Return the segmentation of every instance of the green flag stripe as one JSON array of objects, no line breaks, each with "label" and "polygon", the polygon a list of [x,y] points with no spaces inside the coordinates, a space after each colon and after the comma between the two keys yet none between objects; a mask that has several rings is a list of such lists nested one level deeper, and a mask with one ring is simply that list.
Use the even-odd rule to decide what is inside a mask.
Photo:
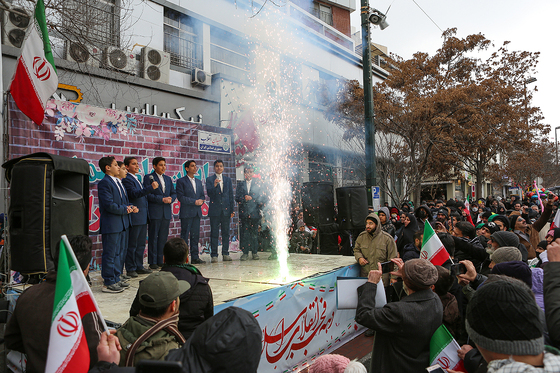
[{"label": "green flag stripe", "polygon": [[430,342],[430,362],[434,361],[434,360],[445,348],[453,339],[453,338],[445,326],[441,325],[436,331],[433,335]]},{"label": "green flag stripe", "polygon": [[435,233],[429,222],[426,221],[424,225],[424,233],[422,246],[424,246],[433,235],[435,235]]},{"label": "green flag stripe", "polygon": [[57,72],[55,65],[49,37],[48,32],[46,20],[44,0],[38,0],[35,9],[35,20],[38,27],[43,40],[45,57],[52,66],[55,72]]},{"label": "green flag stripe", "polygon": [[73,259],[67,253],[68,249],[61,239],[59,254],[59,258],[55,294],[54,305],[53,309],[52,322],[54,322],[60,311],[64,306],[70,297],[73,289],[70,275],[71,271],[76,269],[75,265],[72,265],[73,269],[72,269],[68,261]]}]

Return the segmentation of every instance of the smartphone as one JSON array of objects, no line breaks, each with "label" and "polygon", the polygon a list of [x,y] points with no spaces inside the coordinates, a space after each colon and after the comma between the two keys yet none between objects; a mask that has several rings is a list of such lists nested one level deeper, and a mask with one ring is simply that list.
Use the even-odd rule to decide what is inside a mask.
[{"label": "smartphone", "polygon": [[438,364],[436,364],[427,368],[426,369],[427,372],[434,373],[446,373],[446,371]]},{"label": "smartphone", "polygon": [[456,263],[451,265],[451,274],[454,276],[461,274],[465,274],[467,271],[465,264],[461,263]]},{"label": "smartphone", "polygon": [[394,264],[392,261],[389,261],[381,263],[382,273],[385,274],[394,271]]},{"label": "smartphone", "polygon": [[140,360],[136,365],[135,373],[183,373],[182,363],[177,361],[166,361],[144,360]]}]

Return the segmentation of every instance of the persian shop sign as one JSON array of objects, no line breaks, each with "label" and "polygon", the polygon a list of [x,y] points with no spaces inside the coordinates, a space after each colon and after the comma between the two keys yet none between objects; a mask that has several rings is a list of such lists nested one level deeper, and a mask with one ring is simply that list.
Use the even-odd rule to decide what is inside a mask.
[{"label": "persian shop sign", "polygon": [[231,154],[231,136],[217,133],[207,132],[199,130],[198,133],[198,151],[217,153],[224,154]]}]

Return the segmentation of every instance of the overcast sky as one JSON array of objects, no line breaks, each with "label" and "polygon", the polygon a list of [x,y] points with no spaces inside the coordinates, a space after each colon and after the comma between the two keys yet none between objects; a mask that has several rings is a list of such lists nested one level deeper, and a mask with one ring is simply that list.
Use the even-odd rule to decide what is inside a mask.
[{"label": "overcast sky", "polygon": [[[498,47],[505,41],[510,41],[509,50],[524,50],[541,53],[535,77],[539,80],[534,84],[538,89],[534,96],[533,104],[540,107],[545,117],[545,122],[552,127],[551,138],[554,138],[554,127],[560,126],[560,107],[558,90],[560,81],[560,47],[557,39],[560,35],[560,1],[556,0],[539,1],[501,0],[416,0],[417,4],[427,13],[443,31],[456,26],[458,38],[481,32]],[[426,52],[431,55],[442,45],[441,32],[412,0],[370,0],[370,7],[376,8],[385,13],[391,4],[386,20],[390,26],[382,31],[378,28],[372,30],[372,41],[387,46],[389,51],[407,59],[418,51]],[[360,0],[356,0],[356,11],[352,13],[352,26],[360,30]]]}]

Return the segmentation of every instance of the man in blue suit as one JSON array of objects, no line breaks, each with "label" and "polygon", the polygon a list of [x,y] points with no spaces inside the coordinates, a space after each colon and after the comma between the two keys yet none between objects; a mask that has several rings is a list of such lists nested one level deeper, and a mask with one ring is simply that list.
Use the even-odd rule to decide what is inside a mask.
[{"label": "man in blue suit", "polygon": [[194,160],[189,160],[184,164],[187,175],[177,181],[177,197],[180,202],[181,236],[185,242],[189,243],[192,264],[204,264],[205,262],[199,258],[198,245],[199,240],[200,222],[202,215],[201,207],[205,199],[204,191],[202,182],[194,177],[197,172],[197,167]]},{"label": "man in blue suit", "polygon": [[243,253],[240,260],[244,261],[248,259],[248,253],[251,252],[253,261],[259,259],[257,252],[258,248],[258,230],[261,220],[261,212],[263,205],[263,194],[258,181],[253,179],[254,169],[249,166],[245,166],[244,171],[245,181],[238,183],[236,194],[236,201],[238,202],[240,229],[240,243]]},{"label": "man in blue suit", "polygon": [[148,201],[149,224],[148,225],[148,261],[150,269],[157,269],[163,267],[163,249],[168,237],[170,221],[172,217],[172,204],[176,197],[175,190],[171,178],[164,174],[166,170],[166,160],[162,157],[155,157],[152,162],[154,171],[148,175],[145,175],[143,182],[144,188],[149,188],[155,180],[159,184],[158,188],[154,190],[154,192],[147,195]]},{"label": "man in blue suit", "polygon": [[231,261],[229,254],[229,242],[230,220],[235,215],[234,210],[234,199],[232,182],[230,178],[223,175],[224,165],[222,160],[216,160],[214,163],[215,174],[206,179],[206,187],[207,193],[210,198],[209,214],[211,227],[211,258],[212,263],[218,262],[218,240],[220,225],[222,233],[222,253],[223,261]]},{"label": "man in blue suit", "polygon": [[157,181],[153,181],[149,187],[145,188],[137,176],[139,169],[139,163],[135,157],[125,157],[124,164],[127,169],[128,173],[122,182],[127,192],[128,197],[131,203],[139,209],[139,213],[131,215],[131,226],[128,231],[128,245],[125,264],[127,275],[134,278],[141,274],[150,274],[152,271],[143,267],[143,257],[146,245],[147,225],[149,217],[148,210],[148,202],[147,195],[158,189],[159,185]]},{"label": "man in blue suit", "polygon": [[102,257],[102,266],[101,273],[104,283],[103,292],[114,293],[122,292],[129,285],[121,281],[120,277],[123,265],[124,255],[126,251],[127,231],[130,225],[130,214],[139,211],[136,207],[130,204],[127,197],[126,192],[119,179],[120,169],[114,157],[110,156],[101,158],[99,162],[99,167],[105,174],[104,178],[98,183],[98,194],[100,213],[100,228],[102,236],[102,244],[103,248]]}]

